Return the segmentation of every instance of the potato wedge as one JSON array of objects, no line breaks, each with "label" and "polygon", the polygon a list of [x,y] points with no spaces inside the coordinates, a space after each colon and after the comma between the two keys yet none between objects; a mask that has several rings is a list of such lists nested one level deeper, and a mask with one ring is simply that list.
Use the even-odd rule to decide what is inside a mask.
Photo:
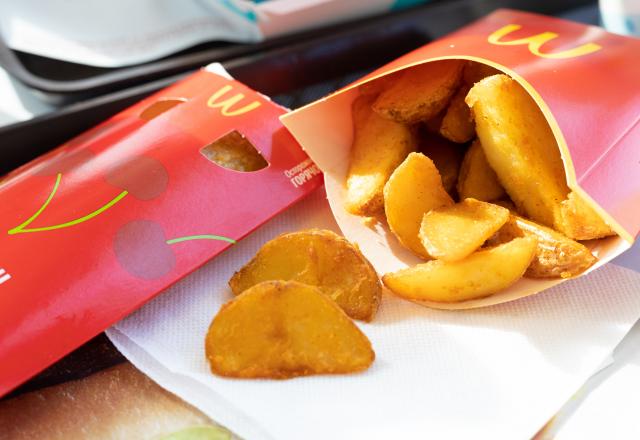
[{"label": "potato wedge", "polygon": [[443,117],[439,132],[445,138],[453,142],[460,143],[465,143],[471,140],[475,137],[475,127],[469,107],[465,104],[465,98],[470,88],[465,85],[460,87],[451,100]]},{"label": "potato wedge", "polygon": [[383,188],[390,175],[409,153],[417,148],[417,140],[415,134],[409,127],[381,117],[370,108],[374,97],[368,96],[361,96],[355,100],[353,105],[354,139],[350,155],[350,164],[347,177],[345,209],[352,214],[364,216],[373,216],[381,212],[383,208]]},{"label": "potato wedge", "polygon": [[495,173],[489,165],[487,161],[479,140],[476,139],[467,151],[464,157],[460,168],[457,185],[458,194],[461,200],[468,198],[473,198],[484,201],[493,201],[504,197],[506,194]]},{"label": "potato wedge", "polygon": [[463,155],[460,146],[441,137],[428,132],[426,130],[422,130],[419,140],[419,151],[425,155],[433,161],[441,176],[443,187],[450,195],[454,195],[460,167]]},{"label": "potato wedge", "polygon": [[425,121],[435,116],[443,110],[456,90],[460,81],[464,61],[454,60],[445,60],[418,65],[404,70],[388,89],[384,90],[378,97],[373,105],[374,110],[383,117],[407,124],[412,124]]},{"label": "potato wedge", "polygon": [[484,79],[474,85],[467,96],[466,102],[472,109],[476,123],[476,130],[488,162],[519,211],[535,221],[552,227],[560,221],[561,202],[566,199],[569,192],[559,149],[551,129],[542,112],[528,93],[514,80],[505,75],[494,75]]},{"label": "potato wedge", "polygon": [[436,302],[458,302],[485,297],[496,293],[508,287],[520,279],[534,257],[537,247],[536,237],[522,237],[493,248],[479,251],[458,262],[446,262],[442,260],[433,260],[383,276],[383,282],[395,295],[412,300],[426,300]]},{"label": "potato wedge", "polygon": [[464,67],[463,72],[463,81],[468,87],[472,87],[473,85],[486,77],[502,73],[502,72],[488,65],[483,64],[478,62],[469,61]]},{"label": "potato wedge", "polygon": [[422,221],[419,235],[423,245],[431,257],[451,262],[463,259],[478,249],[509,220],[510,215],[509,210],[500,206],[468,198],[457,204],[434,209],[425,214]]},{"label": "potato wedge", "polygon": [[560,212],[560,219],[556,222],[555,227],[569,237],[578,240],[587,240],[607,237],[615,234],[611,228],[602,219],[576,192],[570,192],[566,201],[562,201]]},{"label": "potato wedge", "polygon": [[430,257],[418,237],[423,215],[430,210],[444,206],[453,205],[453,201],[442,185],[442,180],[438,171],[432,160],[420,153],[411,153],[393,173],[384,188],[384,204],[388,225],[401,244],[423,258]]},{"label": "potato wedge", "polygon": [[535,256],[531,264],[525,272],[525,276],[533,278],[567,278],[575,276],[583,272],[594,264],[597,260],[585,246],[552,229],[515,215],[511,215],[509,221],[487,242],[492,245],[496,245],[508,242],[519,237],[533,236],[539,240]]},{"label": "potato wedge", "polygon": [[251,142],[240,133],[235,130],[230,132],[208,145],[201,149],[202,154],[211,161],[225,168],[237,171],[246,172],[256,171],[267,167],[268,163]]},{"label": "potato wedge", "polygon": [[316,286],[326,295],[332,299],[352,318],[368,321],[372,319],[376,312],[381,298],[381,286],[377,275],[372,266],[356,247],[344,238],[328,230],[313,229],[284,234],[264,244],[251,261],[233,275],[229,282],[232,292],[237,295],[254,285],[267,280],[293,280]]},{"label": "potato wedge", "polygon": [[213,373],[228,377],[285,379],[303,375],[348,373],[365,370],[372,364],[375,355],[368,339],[338,306],[328,298],[316,287],[293,281],[266,281],[252,287],[224,305],[212,321],[207,334],[205,344],[206,355]]}]

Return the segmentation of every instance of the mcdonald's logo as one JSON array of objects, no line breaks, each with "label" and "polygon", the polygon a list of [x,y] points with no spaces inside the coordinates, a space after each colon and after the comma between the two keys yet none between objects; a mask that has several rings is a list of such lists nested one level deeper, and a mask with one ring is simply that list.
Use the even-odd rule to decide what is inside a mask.
[{"label": "mcdonald's logo", "polygon": [[488,38],[489,43],[497,45],[527,45],[530,52],[535,55],[543,58],[554,59],[558,59],[573,58],[590,54],[595,52],[603,48],[599,45],[594,43],[587,43],[577,47],[559,52],[549,53],[545,53],[541,52],[541,47],[546,43],[558,37],[558,34],[551,32],[545,32],[528,37],[509,41],[501,41],[502,38],[509,34],[522,28],[522,26],[514,24],[509,24],[492,33]]},{"label": "mcdonald's logo", "polygon": [[226,99],[222,99],[224,95],[231,91],[233,87],[230,85],[225,85],[209,97],[206,105],[211,108],[221,108],[221,114],[225,116],[237,116],[251,111],[259,107],[262,104],[256,100],[242,107],[232,109],[233,106],[236,105],[246,97],[243,93],[238,93]]}]

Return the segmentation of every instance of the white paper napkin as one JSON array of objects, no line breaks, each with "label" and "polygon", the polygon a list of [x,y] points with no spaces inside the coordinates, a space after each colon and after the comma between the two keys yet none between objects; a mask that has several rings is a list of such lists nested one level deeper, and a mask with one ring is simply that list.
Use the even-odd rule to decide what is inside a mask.
[{"label": "white paper napkin", "polygon": [[372,368],[365,373],[342,376],[316,376],[283,381],[223,379],[210,374],[204,355],[204,335],[213,316],[231,296],[226,284],[231,274],[245,263],[263,243],[281,233],[311,227],[337,228],[321,188],[307,199],[277,217],[232,248],[108,331],[113,342],[135,365],[161,385],[191,403],[245,439],[391,439],[457,438],[530,439],[581,385],[592,374],[640,316],[640,273],[612,264],[583,277],[534,296],[503,305],[468,311],[436,311],[386,295],[377,316],[371,324],[358,324],[371,340],[377,356]]},{"label": "white paper napkin", "polygon": [[640,404],[640,339],[640,321],[638,321],[614,351],[610,364],[590,378],[553,418],[537,440],[569,440],[640,439],[640,420],[637,415]]}]

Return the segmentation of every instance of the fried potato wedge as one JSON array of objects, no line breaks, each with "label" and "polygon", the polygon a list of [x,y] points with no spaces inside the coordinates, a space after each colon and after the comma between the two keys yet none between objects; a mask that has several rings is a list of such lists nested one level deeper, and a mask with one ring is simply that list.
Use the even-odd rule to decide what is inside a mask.
[{"label": "fried potato wedge", "polygon": [[425,155],[433,161],[441,176],[443,188],[451,195],[454,194],[461,162],[463,155],[460,146],[432,133],[422,130],[419,140],[419,151]]},{"label": "fried potato wedge", "polygon": [[419,237],[419,232],[423,215],[433,209],[454,204],[454,202],[443,187],[441,176],[432,160],[420,153],[411,153],[393,173],[384,188],[384,206],[389,228],[403,245],[424,259],[429,257]]},{"label": "fried potato wedge", "polygon": [[488,244],[495,245],[505,243],[519,237],[534,236],[538,242],[535,256],[531,264],[525,272],[525,276],[533,278],[567,278],[575,276],[583,272],[594,264],[597,260],[585,246],[552,229],[515,215],[511,215],[509,221],[489,240]]},{"label": "fried potato wedge", "polygon": [[251,261],[233,275],[229,282],[232,292],[237,295],[254,285],[267,280],[293,280],[318,287],[325,295],[332,299],[352,318],[369,321],[375,316],[381,297],[381,285],[375,270],[359,249],[344,238],[328,230],[313,229],[284,234],[264,244]]},{"label": "fried potato wedge", "polygon": [[468,198],[457,204],[434,209],[425,214],[422,221],[419,235],[422,242],[429,255],[435,258],[451,262],[463,259],[477,250],[509,220],[510,215],[509,210],[500,206]]},{"label": "fried potato wedge", "polygon": [[483,79],[472,87],[466,99],[474,115],[477,133],[488,162],[519,211],[535,221],[551,227],[555,226],[560,219],[561,202],[566,199],[569,192],[559,148],[550,127],[541,111],[526,90],[514,80],[505,75],[495,75]]},{"label": "fried potato wedge", "polygon": [[409,153],[417,148],[417,141],[414,131],[405,125],[383,118],[373,111],[371,107],[374,97],[370,96],[361,96],[355,100],[353,105],[354,139],[350,154],[350,164],[347,177],[345,209],[352,214],[364,216],[374,216],[383,210],[383,188],[390,175]]},{"label": "fried potato wedge", "polygon": [[372,364],[375,356],[369,340],[337,305],[327,297],[316,287],[293,281],[266,281],[252,287],[224,305],[212,321],[207,334],[205,344],[206,355],[212,372],[221,376],[247,378],[268,378],[283,379],[306,375],[350,373],[365,370]]},{"label": "fried potato wedge", "polygon": [[468,87],[472,87],[473,85],[486,77],[502,73],[502,72],[488,65],[476,62],[470,61],[464,66],[463,73],[463,81]]},{"label": "fried potato wedge", "polygon": [[506,194],[495,173],[488,163],[479,140],[475,140],[467,151],[462,161],[458,176],[457,187],[458,194],[461,200],[468,198],[473,198],[483,201],[491,201],[503,198]]},{"label": "fried potato wedge", "polygon": [[442,260],[433,260],[403,270],[383,275],[383,282],[390,291],[401,297],[412,300],[424,300],[449,303],[481,298],[494,294],[508,287],[520,279],[533,259],[537,248],[537,241],[535,237],[522,237],[496,247],[474,253],[462,260],[454,262],[446,262]]},{"label": "fried potato wedge", "polygon": [[475,137],[475,127],[469,107],[465,102],[465,98],[470,88],[465,85],[460,87],[451,100],[444,116],[439,131],[443,137],[453,142],[460,143],[465,143],[471,140]]},{"label": "fried potato wedge", "polygon": [[268,163],[247,138],[242,135],[238,131],[234,130],[208,145],[201,150],[203,155],[213,162],[225,168],[237,171],[246,172],[256,171],[267,167]]},{"label": "fried potato wedge", "polygon": [[569,237],[578,240],[587,240],[607,237],[615,234],[611,228],[602,219],[576,192],[570,192],[566,201],[561,202],[560,219],[556,222],[555,227]]},{"label": "fried potato wedge", "polygon": [[464,62],[456,60],[447,60],[423,64],[406,69],[398,77],[391,86],[380,93],[373,105],[374,110],[383,117],[407,124],[412,124],[428,120],[440,113],[447,105],[450,99],[455,92],[460,82],[461,75]]}]

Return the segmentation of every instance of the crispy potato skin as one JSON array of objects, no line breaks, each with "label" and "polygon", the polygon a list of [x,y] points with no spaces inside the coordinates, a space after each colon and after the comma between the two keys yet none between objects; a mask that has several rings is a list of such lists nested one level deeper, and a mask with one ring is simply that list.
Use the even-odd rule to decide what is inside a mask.
[{"label": "crispy potato skin", "polygon": [[427,120],[435,116],[444,109],[455,92],[460,82],[464,62],[455,60],[447,60],[423,64],[409,68],[403,71],[390,87],[381,92],[373,105],[374,110],[383,117],[407,124],[413,124]]},{"label": "crispy potato skin", "polygon": [[483,201],[493,201],[504,197],[506,194],[495,173],[488,163],[479,140],[476,139],[467,151],[462,161],[459,173],[457,185],[457,189],[460,199],[473,198]]},{"label": "crispy potato skin", "polygon": [[509,210],[500,206],[468,198],[457,204],[432,210],[424,215],[420,230],[420,238],[429,255],[435,258],[450,262],[462,260],[480,248],[484,242],[499,230],[510,218]]},{"label": "crispy potato skin", "polygon": [[451,100],[444,116],[439,131],[443,137],[453,142],[460,143],[465,143],[471,140],[475,137],[475,127],[469,107],[465,104],[465,98],[470,88],[469,86],[465,85],[460,87]]},{"label": "crispy potato skin", "polygon": [[490,246],[508,242],[519,237],[532,236],[537,238],[538,244],[535,256],[524,275],[533,278],[569,278],[580,274],[593,265],[597,260],[585,246],[552,229],[512,214],[509,220],[489,241]]},{"label": "crispy potato skin", "polygon": [[375,355],[368,339],[336,304],[320,292],[318,288],[293,281],[267,281],[254,286],[224,305],[213,320],[206,335],[205,346],[206,355],[213,373],[221,376],[243,378],[264,378],[285,379],[303,375],[349,373],[365,370],[372,364]]},{"label": "crispy potato skin", "polygon": [[383,210],[383,189],[386,182],[393,171],[404,159],[409,153],[417,148],[417,139],[413,130],[407,126],[381,117],[371,109],[371,105],[375,96],[361,96],[355,100],[353,105],[354,139],[350,154],[350,164],[346,184],[346,196],[345,209],[354,215],[367,216],[375,216]]},{"label": "crispy potato skin", "polygon": [[384,189],[384,199],[385,211],[389,227],[403,245],[418,255],[424,258],[430,258],[419,238],[419,231],[423,215],[430,210],[444,206],[453,205],[453,201],[442,185],[442,180],[438,171],[432,160],[420,153],[411,153],[405,160],[392,174]]},{"label": "crispy potato skin", "polygon": [[556,223],[555,227],[569,237],[578,240],[587,240],[607,237],[615,234],[613,231],[585,201],[576,192],[571,192],[566,200],[562,202],[560,220]]},{"label": "crispy potato skin", "polygon": [[247,139],[237,131],[232,131],[212,143],[201,150],[203,155],[212,161],[225,168],[243,172],[250,172],[259,170],[268,166],[267,162]]},{"label": "crispy potato skin", "polygon": [[463,155],[460,146],[445,139],[437,135],[430,133],[426,130],[421,130],[419,138],[419,151],[431,159],[440,173],[443,187],[452,197],[455,193],[456,182],[458,181],[458,175]]},{"label": "crispy potato skin", "polygon": [[472,87],[466,99],[473,112],[478,136],[489,164],[518,209],[532,219],[547,226],[555,226],[560,218],[561,202],[566,199],[569,191],[566,183],[564,169],[558,146],[550,127],[540,109],[526,91],[514,80],[505,75],[495,75],[483,79]]},{"label": "crispy potato skin", "polygon": [[233,275],[229,282],[232,291],[236,296],[256,284],[269,280],[293,280],[318,287],[325,295],[332,299],[352,318],[366,321],[370,321],[375,315],[381,298],[381,285],[374,268],[358,249],[344,238],[328,230],[313,229],[284,234],[264,244],[251,261]]},{"label": "crispy potato skin", "polygon": [[534,257],[537,247],[536,237],[522,237],[493,248],[479,251],[462,260],[454,262],[447,262],[440,260],[432,260],[422,264],[383,276],[383,282],[390,291],[401,297],[412,300],[426,300],[436,302],[457,302],[485,297],[493,294],[508,287],[520,279]]}]

